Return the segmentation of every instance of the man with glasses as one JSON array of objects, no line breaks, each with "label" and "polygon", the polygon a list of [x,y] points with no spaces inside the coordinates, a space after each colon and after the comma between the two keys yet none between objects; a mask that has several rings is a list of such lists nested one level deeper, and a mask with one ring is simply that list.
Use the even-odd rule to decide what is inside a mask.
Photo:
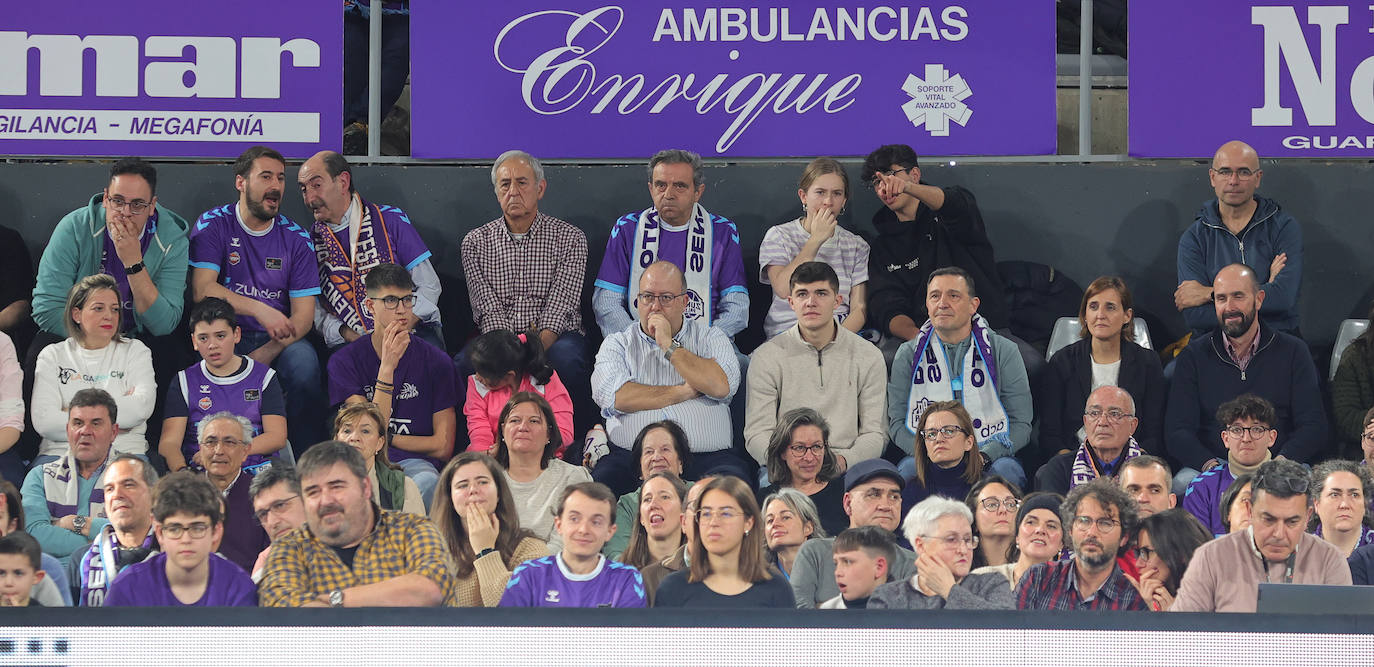
[{"label": "man with glasses", "polygon": [[222,494],[226,513],[223,522],[223,539],[218,552],[247,572],[251,572],[259,553],[269,545],[270,541],[263,528],[254,518],[253,502],[250,493],[251,475],[241,469],[248,453],[252,437],[252,424],[244,417],[228,412],[218,412],[203,419],[197,425],[199,443],[206,476]]},{"label": "man with glasses", "polygon": [[1196,336],[1216,329],[1218,325],[1209,306],[1213,300],[1213,277],[1227,264],[1244,263],[1251,267],[1266,296],[1260,315],[1268,327],[1299,336],[1299,314],[1297,303],[1302,273],[1302,233],[1299,223],[1275,201],[1255,194],[1263,175],[1256,150],[1241,141],[1229,141],[1216,151],[1208,176],[1217,198],[1203,205],[1192,224],[1180,237],[1177,254],[1177,274],[1179,283],[1175,293],[1175,304]]},{"label": "man with glasses", "polygon": [[917,554],[916,573],[906,579],[880,585],[873,593],[869,608],[908,609],[1015,609],[1015,604],[1005,576],[999,573],[970,574],[971,566],[979,538],[973,533],[973,514],[967,505],[959,501],[939,496],[932,496],[916,504],[908,513],[903,523],[904,533]]},{"label": "man with glasses", "polygon": [[636,435],[648,424],[669,418],[677,422],[686,433],[693,460],[682,476],[691,479],[706,473],[719,472],[750,480],[753,468],[733,451],[733,432],[729,403],[740,384],[740,370],[733,346],[722,329],[685,316],[687,284],[682,271],[672,262],[662,260],[651,263],[639,278],[636,300],[638,320],[607,336],[597,354],[592,380],[593,398],[602,410],[611,447],[593,468],[592,477],[622,495],[637,487],[639,464],[630,454]]},{"label": "man with glasses", "polygon": [[1216,420],[1221,405],[1247,392],[1266,399],[1274,408],[1274,417],[1265,423],[1277,431],[1268,444],[1272,449],[1275,439],[1280,443],[1273,455],[1307,464],[1316,463],[1327,446],[1327,421],[1315,366],[1304,341],[1275,329],[1258,317],[1268,297],[1257,281],[1255,271],[1242,264],[1230,264],[1219,271],[1213,281],[1218,329],[1194,339],[1177,358],[1166,409],[1165,438],[1170,455],[1184,467],[1175,477],[1175,493],[1182,493],[1197,474],[1212,469],[1227,460],[1228,447],[1221,435],[1230,423]]},{"label": "man with glasses", "polygon": [[1086,438],[1075,452],[1056,455],[1036,472],[1035,487],[1036,491],[1048,491],[1064,495],[1070,490],[1100,477],[1116,478],[1125,462],[1143,455],[1144,451],[1132,436],[1139,424],[1133,397],[1124,389],[1111,385],[1104,385],[1092,391],[1084,407],[1083,422]]},{"label": "man with glasses", "polygon": [[213,485],[190,471],[181,471],[162,479],[158,484],[152,509],[155,535],[165,549],[146,561],[129,566],[113,581],[104,606],[169,606],[257,606],[257,587],[246,573],[230,561],[213,552],[224,533],[224,515],[219,497]]},{"label": "man with glasses", "polygon": [[106,468],[102,483],[105,509],[109,522],[92,541],[91,547],[82,559],[78,571],[80,590],[78,606],[102,606],[111,583],[120,572],[132,565],[146,560],[158,552],[159,547],[153,526],[153,490],[158,480],[158,473],[148,461],[130,454],[123,454],[114,458]]},{"label": "man with glasses", "polygon": [[388,420],[391,436],[388,454],[417,485],[428,509],[438,481],[438,471],[452,455],[457,427],[456,406],[459,400],[458,379],[452,360],[444,352],[413,333],[419,322],[414,310],[417,301],[416,286],[407,270],[397,264],[379,264],[368,272],[366,280],[367,297],[362,304],[376,325],[369,335],[340,348],[328,361],[330,405],[368,401],[376,403]]},{"label": "man with glasses", "polygon": [[1128,536],[1134,533],[1138,520],[1136,504],[1112,479],[1099,478],[1071,490],[1060,508],[1061,521],[1071,529],[1073,558],[1032,566],[1021,579],[1015,593],[1017,608],[1033,610],[1110,610],[1143,611],[1149,608],[1118,564],[1118,557],[1123,555]]},{"label": "man with glasses", "polygon": [[1239,476],[1256,472],[1262,464],[1272,460],[1271,450],[1279,436],[1277,430],[1272,426],[1275,422],[1275,410],[1268,401],[1252,394],[1244,394],[1222,404],[1217,411],[1217,422],[1224,425],[1220,436],[1227,453],[1224,461],[1219,461],[1196,477],[1187,487],[1183,500],[1183,508],[1193,515],[1218,538],[1230,532],[1224,524],[1225,517],[1220,506],[1220,498]]},{"label": "man with glasses", "polygon": [[306,336],[312,328],[316,299],[321,292],[317,274],[318,266],[308,232],[279,212],[285,185],[285,159],[275,149],[256,145],[240,155],[234,164],[235,184],[239,194],[237,201],[206,211],[197,220],[190,239],[191,287],[197,303],[211,296],[223,299],[233,307],[242,331],[233,351],[279,371],[284,392],[292,398],[287,404],[288,438],[301,449],[325,437],[321,425],[325,417],[324,393],[319,356]]},{"label": "man with glasses", "polygon": [[766,465],[768,443],[780,415],[796,408],[812,408],[823,414],[830,427],[830,445],[842,473],[849,464],[881,456],[885,445],[886,368],[881,352],[866,340],[838,324],[833,314],[843,298],[839,293],[839,279],[831,265],[814,261],[801,264],[790,274],[788,300],[798,323],[759,346],[755,351],[748,369],[746,420],[743,431],[748,451],[762,465]]},{"label": "man with glasses", "polygon": [[1307,468],[1293,461],[1277,460],[1263,463],[1254,476],[1250,527],[1221,537],[1203,545],[1196,550],[1181,583],[1171,611],[1254,612],[1257,607],[1259,583],[1279,583],[1352,585],[1352,576],[1345,557],[1338,548],[1321,538],[1306,532],[1312,512],[1311,505],[1314,486]]},{"label": "man with glasses", "polygon": [[872,324],[886,334],[885,347],[893,351],[902,342],[916,338],[924,317],[924,292],[932,270],[956,265],[971,275],[981,291],[982,304],[980,311],[994,329],[1004,329],[1011,324],[992,245],[974,195],[962,186],[938,187],[923,183],[917,154],[909,145],[895,144],[879,147],[865,158],[861,177],[885,205],[873,215],[873,224],[879,235],[871,245],[868,306]]},{"label": "man with glasses", "polygon": [[[906,483],[894,465],[878,457],[852,464],[845,474],[844,510],[850,517],[849,528],[873,525],[895,534],[901,522],[902,487]],[[798,552],[790,577],[797,608],[815,608],[841,594],[835,576],[835,563],[833,549],[834,537],[806,540]],[[890,578],[894,581],[906,581],[915,571],[916,553],[899,545],[889,567]]]},{"label": "man with glasses", "polygon": [[[249,488],[249,494],[252,500],[254,517],[274,544],[284,535],[306,524],[306,519],[299,475],[294,466],[283,461],[274,461],[259,471],[253,478]],[[259,554],[251,572],[254,582],[260,582],[271,549],[271,544]]]}]

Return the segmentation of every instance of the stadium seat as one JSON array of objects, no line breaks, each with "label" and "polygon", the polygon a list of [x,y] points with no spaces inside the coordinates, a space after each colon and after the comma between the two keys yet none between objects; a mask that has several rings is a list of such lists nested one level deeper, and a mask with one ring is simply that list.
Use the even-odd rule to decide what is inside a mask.
[{"label": "stadium seat", "polygon": [[[1077,317],[1061,317],[1056,322],[1047,346],[1046,355],[1047,360],[1059,350],[1077,341],[1080,337],[1080,324]],[[1141,318],[1137,317],[1133,320],[1134,332],[1134,341],[1139,345],[1147,349],[1153,349],[1147,323]]]},{"label": "stadium seat", "polygon": [[1346,319],[1340,324],[1333,349],[1329,369],[1329,380],[1333,380],[1337,370],[1343,353],[1353,340],[1368,329],[1371,320],[1364,319]]}]

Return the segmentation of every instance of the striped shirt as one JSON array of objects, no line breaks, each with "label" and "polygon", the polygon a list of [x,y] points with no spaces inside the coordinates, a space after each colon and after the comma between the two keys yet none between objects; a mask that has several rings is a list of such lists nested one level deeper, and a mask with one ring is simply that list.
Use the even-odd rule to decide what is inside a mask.
[{"label": "striped shirt", "polygon": [[468,233],[462,240],[461,256],[475,322],[482,333],[500,329],[522,332],[530,328],[547,329],[559,334],[570,331],[583,332],[580,305],[587,259],[586,235],[574,225],[539,212],[528,232],[518,238],[510,233],[503,217],[489,222]]},{"label": "striped shirt", "polygon": [[1023,576],[1015,591],[1017,608],[1024,610],[1109,610],[1144,611],[1148,608],[1136,589],[1115,563],[1111,574],[1097,591],[1085,599],[1076,588],[1076,559],[1060,560],[1034,566]]},{"label": "striped shirt", "polygon": [[607,337],[598,352],[592,377],[593,398],[602,409],[610,442],[625,449],[630,449],[636,436],[645,425],[665,419],[673,419],[685,430],[692,452],[710,452],[729,449],[733,442],[729,404],[740,385],[740,372],[735,350],[730,340],[720,328],[685,319],[675,338],[685,349],[701,357],[714,360],[726,374],[729,387],[727,395],[719,399],[704,395],[656,410],[626,413],[615,410],[615,394],[627,381],[656,387],[682,384],[684,380],[651,337],[644,333],[638,322]]},{"label": "striped shirt", "polygon": [[[869,245],[862,238],[850,231],[837,226],[834,235],[823,243],[814,260],[829,264],[836,272],[839,279],[839,293],[845,301],[835,309],[835,314],[841,321],[850,313],[851,286],[867,283],[868,279]],[[811,234],[803,228],[800,218],[769,228],[759,249],[760,278],[761,284],[770,285],[769,266],[785,266],[794,261]],[[796,323],[796,317],[786,299],[774,295],[764,323],[765,337],[771,338]]]}]

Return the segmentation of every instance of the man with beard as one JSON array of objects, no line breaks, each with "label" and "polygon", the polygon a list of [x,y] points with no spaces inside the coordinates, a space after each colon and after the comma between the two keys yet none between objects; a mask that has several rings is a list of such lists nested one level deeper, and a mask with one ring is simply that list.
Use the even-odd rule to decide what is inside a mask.
[{"label": "man with beard", "polygon": [[1104,610],[1143,611],[1149,609],[1135,587],[1122,571],[1117,562],[1129,535],[1133,534],[1138,520],[1136,503],[1112,479],[1100,477],[1071,490],[1060,508],[1061,521],[1071,529],[1073,558],[1036,565],[1028,570],[1017,586],[1015,596],[1018,609],[1041,610]]},{"label": "man with beard", "polygon": [[114,458],[106,468],[103,481],[104,505],[109,522],[98,534],[81,562],[78,573],[81,592],[78,604],[82,606],[102,606],[110,585],[118,573],[131,565],[144,561],[159,551],[153,528],[153,491],[159,475],[148,461],[130,454],[123,454]]},{"label": "man with beard", "polygon": [[204,212],[196,222],[190,240],[191,285],[196,302],[212,296],[226,300],[238,315],[243,334],[235,350],[261,364],[270,365],[279,372],[285,393],[292,398],[287,404],[288,438],[298,449],[323,439],[325,400],[320,362],[314,348],[305,338],[313,324],[316,297],[321,293],[315,257],[308,232],[278,212],[285,185],[285,160],[275,149],[257,145],[244,152],[234,164],[239,201]]},{"label": "man with beard", "polygon": [[447,564],[448,552],[437,527],[425,517],[403,512],[382,510],[371,500],[372,494],[365,462],[358,450],[342,442],[330,441],[317,444],[304,454],[298,465],[306,511],[306,527],[286,533],[273,544],[259,591],[261,607],[303,607],[451,606],[456,588]]},{"label": "man with beard", "polygon": [[1303,463],[1315,463],[1325,447],[1327,427],[1316,370],[1305,342],[1295,337],[1275,330],[1258,317],[1266,297],[1251,269],[1243,264],[1230,264],[1220,271],[1213,282],[1218,329],[1195,339],[1178,357],[1167,404],[1165,428],[1168,451],[1183,467],[1174,480],[1174,493],[1181,495],[1194,477],[1227,461],[1227,449],[1220,435],[1230,424],[1217,422],[1218,407],[1242,394],[1250,393],[1268,400],[1275,410],[1276,420],[1267,424],[1277,430],[1278,449],[1272,454]]}]

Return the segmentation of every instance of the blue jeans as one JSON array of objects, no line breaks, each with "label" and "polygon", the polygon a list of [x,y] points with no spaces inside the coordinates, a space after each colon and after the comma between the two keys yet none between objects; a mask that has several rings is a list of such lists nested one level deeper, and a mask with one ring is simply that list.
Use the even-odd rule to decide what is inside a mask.
[{"label": "blue jeans", "polygon": [[[318,356],[312,344],[306,339],[301,339],[287,346],[277,357],[272,364],[283,390],[288,424],[288,438],[298,459],[310,446],[329,438],[324,425],[327,408],[327,396]],[[272,339],[266,332],[254,331],[243,331],[241,340],[236,347],[236,353],[246,355]]]},{"label": "blue jeans", "polygon": [[438,481],[438,471],[430,461],[423,459],[415,458],[396,461],[397,465],[401,467],[404,474],[416,483],[425,505],[426,514],[429,511]]}]

